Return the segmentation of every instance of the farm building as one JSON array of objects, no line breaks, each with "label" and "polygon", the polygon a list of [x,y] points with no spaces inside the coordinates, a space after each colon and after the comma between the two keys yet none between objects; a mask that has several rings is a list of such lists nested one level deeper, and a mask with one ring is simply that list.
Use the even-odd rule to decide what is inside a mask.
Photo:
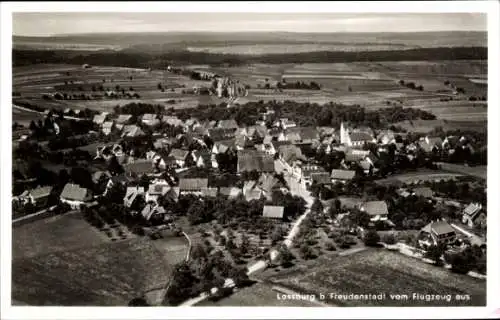
[{"label": "farm building", "polygon": [[360,147],[367,143],[375,143],[376,139],[372,135],[367,129],[354,129],[348,128],[342,121],[340,129],[340,136],[341,144],[351,147]]},{"label": "farm building", "polygon": [[146,159],[138,159],[131,162],[123,165],[123,169],[124,169],[126,174],[130,176],[137,176],[139,177],[143,175],[151,175],[155,173],[155,169],[151,161]]},{"label": "farm building", "polygon": [[179,190],[181,195],[186,194],[193,194],[201,196],[203,191],[203,190],[208,188],[208,179],[206,178],[183,178],[179,179]]},{"label": "farm building", "polygon": [[145,135],[144,131],[139,127],[136,125],[125,125],[122,132],[121,137],[136,137]]},{"label": "farm building", "polygon": [[75,209],[79,208],[80,205],[84,205],[91,201],[93,197],[92,193],[89,189],[83,188],[75,184],[67,183],[63,189],[62,194],[61,192],[60,198],[61,202],[65,203],[71,206],[71,208]]},{"label": "farm building", "polygon": [[263,209],[263,217],[267,218],[278,219],[283,219],[284,215],[284,207],[282,206],[264,206]]}]

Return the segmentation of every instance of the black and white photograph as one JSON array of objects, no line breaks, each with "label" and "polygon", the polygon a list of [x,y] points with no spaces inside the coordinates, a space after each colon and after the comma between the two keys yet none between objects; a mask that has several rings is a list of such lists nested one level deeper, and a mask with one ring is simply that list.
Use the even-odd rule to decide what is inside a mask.
[{"label": "black and white photograph", "polygon": [[[93,4],[11,5],[2,26],[2,63],[2,231],[2,282],[2,306],[12,312],[33,307],[91,307],[123,307],[121,317],[154,315],[170,318],[169,312],[186,316],[210,318],[204,307],[277,307],[272,317],[319,315],[353,317],[352,307],[388,307],[413,317],[426,307],[450,307],[456,316],[498,317],[498,269],[498,186],[494,183],[495,149],[496,136],[489,129],[498,103],[498,51],[492,56],[492,40],[498,50],[498,30],[491,30],[492,22],[498,24],[498,2],[466,2],[454,12],[451,4],[426,3],[430,12],[406,9],[402,1],[392,9],[363,3],[351,4],[345,12],[337,3],[319,2],[314,9],[299,1],[294,11],[284,8],[295,3],[275,3],[274,10],[257,3],[203,3],[132,3]],[[231,310],[233,318],[251,317],[251,309]],[[85,317],[71,310],[64,317]],[[299,307],[304,313],[294,313],[288,307]]]}]

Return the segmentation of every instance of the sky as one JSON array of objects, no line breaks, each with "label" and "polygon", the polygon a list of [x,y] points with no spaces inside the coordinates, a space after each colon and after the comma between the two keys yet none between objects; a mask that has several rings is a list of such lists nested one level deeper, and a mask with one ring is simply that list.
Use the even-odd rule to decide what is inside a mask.
[{"label": "sky", "polygon": [[305,32],[397,32],[460,31],[487,31],[486,14],[478,13],[372,13],[368,14],[352,13],[214,13],[120,13],[62,12],[52,13],[48,12],[38,13],[26,12],[24,13],[13,13],[13,34],[20,36],[46,36],[62,34],[92,33],[139,32],[169,32],[176,31],[247,32],[270,31]]}]

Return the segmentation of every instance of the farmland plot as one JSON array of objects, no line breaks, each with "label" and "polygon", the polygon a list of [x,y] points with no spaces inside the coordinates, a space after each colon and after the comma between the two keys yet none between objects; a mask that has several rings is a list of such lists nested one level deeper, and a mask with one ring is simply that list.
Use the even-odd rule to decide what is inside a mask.
[{"label": "farmland plot", "polygon": [[[330,293],[340,295],[359,294],[386,295],[379,299],[343,299],[333,297],[325,302],[343,306],[473,306],[484,306],[486,302],[486,282],[463,275],[454,274],[442,268],[433,266],[412,258],[393,252],[381,250],[371,249],[345,256],[330,255],[322,257],[311,263],[302,265],[291,271],[283,272],[276,276],[270,277],[271,281],[293,288],[298,291],[317,294],[324,293],[328,298]],[[450,301],[444,300],[438,301],[427,298],[415,298],[412,294],[425,295],[451,295]],[[390,295],[408,295],[408,299],[400,300]],[[457,300],[456,295],[463,296],[465,300]]]}]

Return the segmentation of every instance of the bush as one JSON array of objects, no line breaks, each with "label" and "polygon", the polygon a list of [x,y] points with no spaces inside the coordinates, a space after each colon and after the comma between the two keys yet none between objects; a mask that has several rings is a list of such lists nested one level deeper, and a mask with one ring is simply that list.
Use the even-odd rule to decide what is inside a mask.
[{"label": "bush", "polygon": [[383,242],[390,245],[396,243],[396,239],[394,235],[395,234],[390,233],[385,235],[382,238],[382,242]]}]

